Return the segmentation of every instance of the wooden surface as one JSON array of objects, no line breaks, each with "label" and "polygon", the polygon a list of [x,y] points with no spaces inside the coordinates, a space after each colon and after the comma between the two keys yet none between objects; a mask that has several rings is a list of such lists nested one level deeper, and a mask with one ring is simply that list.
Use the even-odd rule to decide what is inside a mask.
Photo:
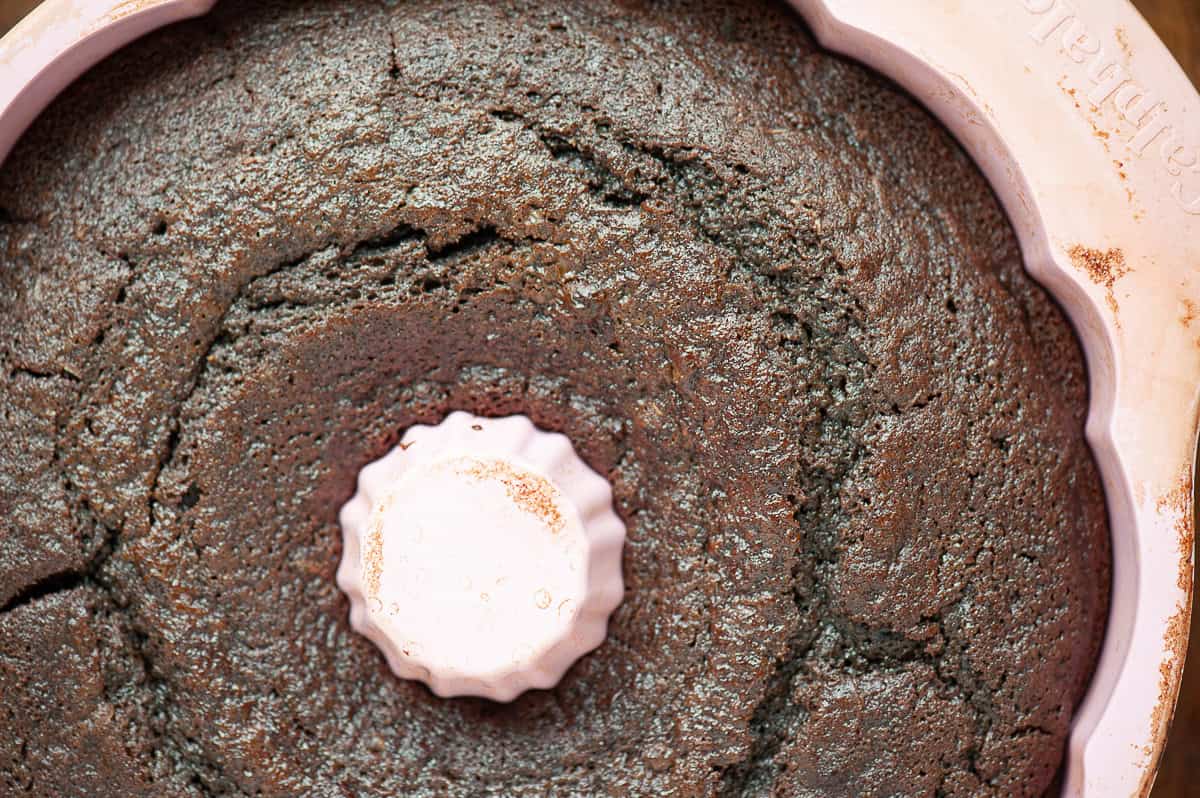
[{"label": "wooden surface", "polygon": [[[1185,670],[1183,687],[1174,725],[1152,798],[1197,798],[1200,794],[1200,605],[1193,614],[1191,655]],[[1141,10],[1192,77],[1200,86],[1200,0],[1134,0],[1135,5]],[[12,25],[35,4],[34,0],[0,0],[0,33]]]},{"label": "wooden surface", "polygon": [[[1134,4],[1140,10],[1192,77],[1194,83],[1200,84],[1200,0],[1134,0]],[[1200,784],[1196,794],[1200,796]]]},{"label": "wooden surface", "polygon": [[36,4],[36,0],[0,0],[0,32],[7,30]]}]

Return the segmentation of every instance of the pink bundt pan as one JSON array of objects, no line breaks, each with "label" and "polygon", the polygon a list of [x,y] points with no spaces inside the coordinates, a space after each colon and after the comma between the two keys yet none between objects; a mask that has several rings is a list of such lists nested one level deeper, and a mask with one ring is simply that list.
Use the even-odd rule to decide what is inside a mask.
[{"label": "pink bundt pan", "polygon": [[[1192,482],[1200,391],[1200,96],[1142,18],[1125,0],[792,0],[826,46],[863,61],[899,82],[941,118],[987,174],[1019,234],[1027,267],[1065,306],[1083,342],[1090,368],[1092,403],[1087,432],[1103,472],[1114,540],[1113,603],[1104,650],[1093,684],[1073,723],[1064,796],[1145,796],[1149,791],[1176,701],[1189,630],[1193,539]],[[0,41],[0,160],[47,102],[91,65],[152,28],[208,11],[214,0],[48,0]]]}]

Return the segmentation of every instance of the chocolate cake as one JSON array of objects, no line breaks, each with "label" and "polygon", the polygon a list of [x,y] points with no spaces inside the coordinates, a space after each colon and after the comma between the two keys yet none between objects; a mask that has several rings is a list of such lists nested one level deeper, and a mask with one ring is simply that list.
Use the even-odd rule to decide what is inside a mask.
[{"label": "chocolate cake", "polygon": [[[1109,585],[1109,541],[1099,479],[1082,435],[1087,389],[1080,351],[1060,311],[1023,273],[1014,236],[980,174],[928,114],[878,76],[821,50],[783,4],[710,0],[646,4],[621,0],[466,2],[226,2],[205,18],[154,33],[87,73],[36,122],[0,172],[0,786],[3,795],[610,796],[1038,795],[1052,783],[1103,633]],[[389,450],[411,424],[437,422],[454,409],[490,416],[520,413],[570,438],[579,454],[611,483],[626,528],[625,595],[602,646],[579,661],[554,690],[528,692],[512,704],[435,697],[421,684],[395,678],[372,643],[352,632],[334,577],[341,546],[337,517],[360,468]]]}]

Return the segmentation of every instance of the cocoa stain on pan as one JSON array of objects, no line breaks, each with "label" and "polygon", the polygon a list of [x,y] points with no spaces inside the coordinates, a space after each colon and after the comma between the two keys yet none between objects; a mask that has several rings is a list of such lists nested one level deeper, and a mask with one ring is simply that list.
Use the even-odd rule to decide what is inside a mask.
[{"label": "cocoa stain on pan", "polygon": [[1191,502],[1194,486],[1190,465],[1184,469],[1174,488],[1157,500],[1156,506],[1160,513],[1171,512],[1178,516],[1175,527],[1179,549],[1179,569],[1177,584],[1181,591],[1191,591],[1191,558],[1194,542],[1193,506]]},{"label": "cocoa stain on pan", "polygon": [[[1066,76],[1062,76],[1057,84],[1064,94],[1070,98],[1076,109],[1082,111],[1083,107],[1079,101],[1077,91],[1075,88],[1065,85]],[[1094,123],[1092,123],[1093,130],[1098,130]],[[1089,116],[1088,121],[1092,122]]]},{"label": "cocoa stain on pan", "polygon": [[510,501],[523,511],[541,519],[550,529],[552,534],[558,534],[565,526],[565,521],[556,503],[556,489],[548,480],[536,474],[522,473],[503,461],[485,462],[463,457],[467,464],[457,466],[460,473],[480,481],[493,480],[503,485]]},{"label": "cocoa stain on pan", "polygon": [[1127,58],[1132,58],[1132,51],[1128,39],[1127,31],[1122,25],[1115,28],[1114,34],[1120,48]]},{"label": "cocoa stain on pan", "polygon": [[[1168,620],[1163,637],[1163,648],[1166,653],[1159,667],[1159,695],[1152,717],[1152,729],[1155,734],[1155,744],[1145,752],[1149,756],[1157,749],[1159,760],[1165,748],[1166,733],[1170,726],[1187,651],[1193,593],[1192,572],[1192,556],[1195,532],[1192,502],[1193,492],[1191,465],[1187,465],[1179,478],[1176,486],[1158,500],[1157,507],[1160,512],[1174,512],[1177,516],[1175,527],[1178,546],[1177,586],[1186,596],[1177,606],[1176,613]],[[1158,766],[1156,760],[1146,772],[1138,794],[1147,795]]]},{"label": "cocoa stain on pan", "polygon": [[1115,315],[1118,311],[1118,305],[1113,290],[1115,282],[1130,272],[1122,249],[1116,248],[1102,250],[1091,248],[1076,244],[1068,249],[1067,253],[1075,267],[1087,273],[1093,282],[1104,287],[1107,293],[1106,302]]},{"label": "cocoa stain on pan", "polygon": [[[1093,115],[1080,101],[1077,89],[1066,84],[1067,77],[1064,75],[1058,82],[1059,88],[1070,100],[1091,128],[1093,137],[1099,141],[1107,153],[1111,153],[1109,141],[1112,137],[1111,133],[1099,126]],[[1129,180],[1125,162],[1113,158],[1112,162],[1116,170],[1116,174],[1125,186],[1126,197],[1130,205],[1134,207],[1133,218],[1139,221],[1144,215],[1144,210],[1136,207],[1136,201],[1134,192],[1128,184]]]},{"label": "cocoa stain on pan", "polygon": [[377,519],[368,530],[362,558],[363,562],[363,580],[366,594],[368,598],[378,598],[383,565],[383,554],[382,521]]},{"label": "cocoa stain on pan", "polygon": [[1066,84],[1067,76],[1064,75],[1057,84],[1060,89],[1070,100],[1074,106],[1083,116],[1091,128],[1093,136],[1101,142],[1107,152],[1110,151],[1108,142],[1111,137],[1110,132],[1101,128],[1080,101],[1077,89]]},{"label": "cocoa stain on pan", "polygon": [[1181,324],[1185,327],[1189,327],[1193,321],[1197,318],[1198,309],[1195,303],[1189,299],[1185,298],[1181,300],[1184,310],[1180,317]]},{"label": "cocoa stain on pan", "polygon": [[1132,189],[1128,184],[1128,175],[1126,171],[1126,164],[1122,161],[1114,159],[1112,162],[1116,169],[1116,173],[1119,178],[1125,185],[1125,194],[1130,205],[1135,205],[1135,197]]},{"label": "cocoa stain on pan", "polygon": [[1073,262],[1078,268],[1085,270],[1094,282],[1107,288],[1111,289],[1116,281],[1129,272],[1123,251],[1117,248],[1101,250],[1085,247],[1081,245],[1074,245],[1067,251]]},{"label": "cocoa stain on pan", "polygon": [[1176,612],[1168,621],[1163,640],[1167,653],[1159,668],[1159,694],[1151,719],[1151,729],[1154,735],[1154,744],[1145,748],[1146,755],[1153,758],[1143,776],[1137,795],[1148,795],[1166,744],[1166,737],[1175,709],[1175,703],[1186,653],[1190,620],[1190,599],[1185,603],[1178,605]]}]

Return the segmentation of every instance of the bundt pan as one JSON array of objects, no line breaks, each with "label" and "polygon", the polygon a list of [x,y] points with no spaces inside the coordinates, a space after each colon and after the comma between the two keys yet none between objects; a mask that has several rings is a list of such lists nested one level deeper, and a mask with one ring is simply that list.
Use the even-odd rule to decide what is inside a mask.
[{"label": "bundt pan", "polygon": [[[928,0],[792,0],[824,45],[864,62],[897,81],[938,116],[986,173],[1019,236],[1027,269],[1058,298],[1078,330],[1090,368],[1091,404],[1087,433],[1102,472],[1113,534],[1113,596],[1103,652],[1090,691],[1075,717],[1066,762],[1064,796],[1144,796],[1149,792],[1172,716],[1187,644],[1191,601],[1193,532],[1192,484],[1200,393],[1200,97],[1155,34],[1126,0],[1006,0],[999,2]],[[58,92],[96,62],[151,29],[208,11],[215,0],[47,0],[0,41],[0,161],[32,120]]]}]

